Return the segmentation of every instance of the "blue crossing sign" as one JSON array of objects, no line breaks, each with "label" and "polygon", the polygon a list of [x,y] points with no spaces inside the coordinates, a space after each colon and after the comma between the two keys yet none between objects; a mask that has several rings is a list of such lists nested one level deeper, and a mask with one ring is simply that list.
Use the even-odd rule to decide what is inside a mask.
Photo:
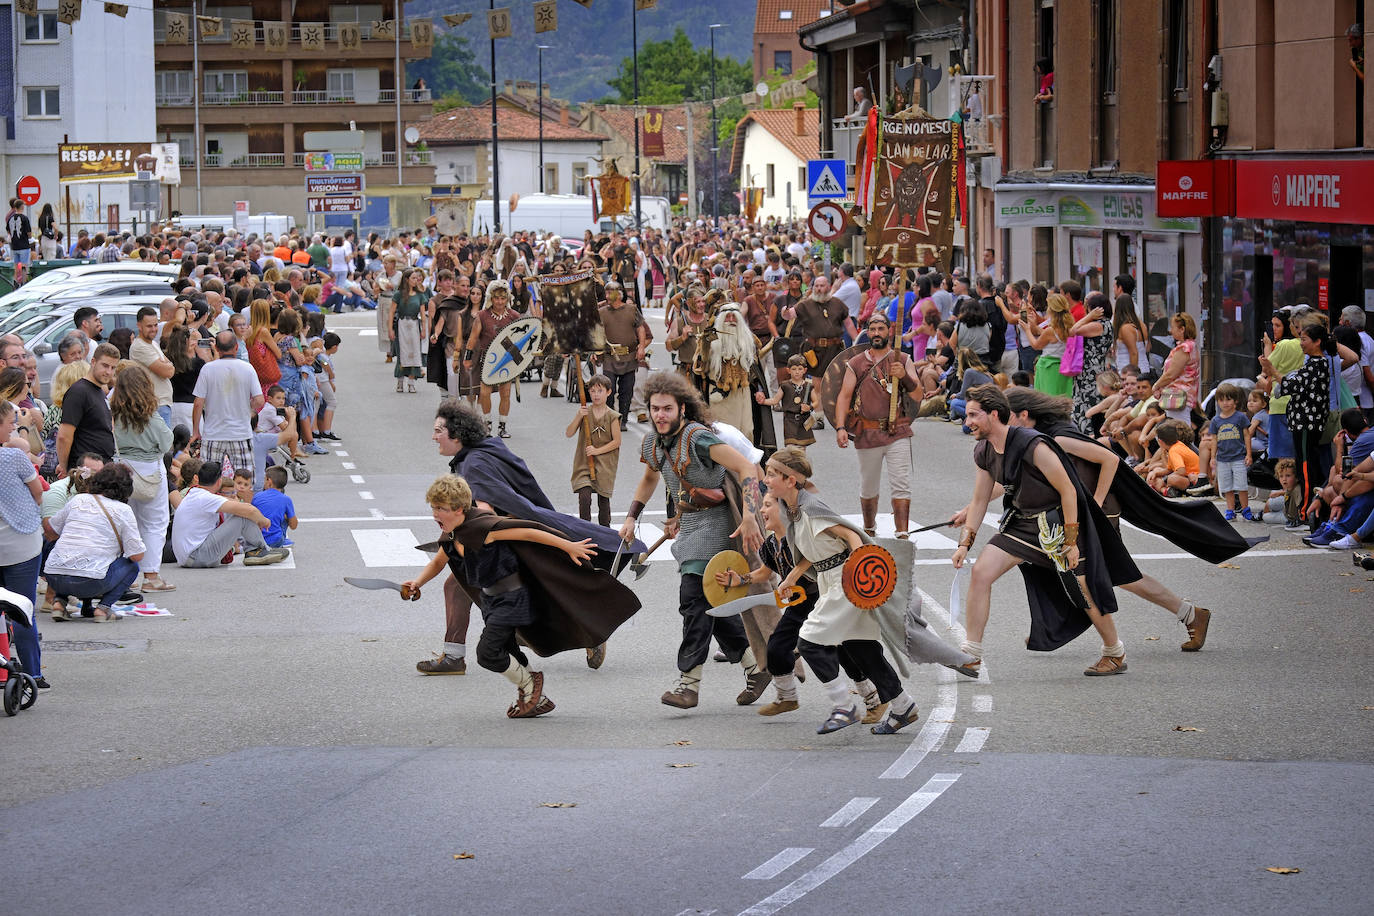
[{"label": "blue crossing sign", "polygon": [[807,194],[809,203],[829,199],[842,199],[847,196],[846,181],[846,162],[841,158],[808,160],[807,167]]}]

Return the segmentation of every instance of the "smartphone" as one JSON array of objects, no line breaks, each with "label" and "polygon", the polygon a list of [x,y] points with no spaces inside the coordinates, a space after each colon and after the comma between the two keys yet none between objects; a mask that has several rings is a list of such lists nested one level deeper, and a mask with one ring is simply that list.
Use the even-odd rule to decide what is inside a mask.
[{"label": "smartphone", "polygon": [[1342,457],[1342,477],[1349,478],[1354,469],[1355,463],[1352,455],[1347,454]]}]

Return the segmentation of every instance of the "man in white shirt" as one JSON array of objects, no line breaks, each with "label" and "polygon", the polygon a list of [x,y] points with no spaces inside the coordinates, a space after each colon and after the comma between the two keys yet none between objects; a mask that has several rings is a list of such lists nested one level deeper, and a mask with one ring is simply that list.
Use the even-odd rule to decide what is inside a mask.
[{"label": "man in white shirt", "polygon": [[1374,339],[1365,331],[1366,315],[1363,309],[1355,305],[1344,307],[1341,313],[1340,324],[1350,326],[1359,333],[1361,345],[1359,362],[1362,370],[1363,382],[1358,392],[1353,392],[1357,398],[1357,403],[1369,421],[1374,424]]},{"label": "man in white shirt", "polygon": [[265,402],[256,373],[250,364],[237,359],[238,341],[233,331],[220,331],[215,338],[215,360],[205,365],[199,375],[193,392],[195,396],[192,415],[192,441],[202,440],[202,458],[209,463],[218,463],[227,458],[233,469],[253,467],[251,419],[262,407]]},{"label": "man in white shirt", "polygon": [[[862,306],[863,294],[859,284],[854,276],[855,270],[852,264],[845,262],[839,268],[842,279],[832,292],[832,297],[844,303],[850,318],[857,327],[859,323],[859,316]],[[853,341],[845,341],[848,346]]]},{"label": "man in white shirt", "polygon": [[170,427],[171,423],[172,386],[170,379],[175,373],[175,368],[156,343],[160,329],[159,310],[146,305],[137,312],[137,334],[130,346],[130,359],[148,369],[152,378],[154,392],[158,401],[157,412]]},{"label": "man in white shirt", "polygon": [[244,565],[265,565],[280,562],[290,555],[288,548],[268,548],[261,533],[271,524],[253,504],[219,496],[223,469],[218,461],[207,461],[198,472],[197,483],[181,501],[173,519],[171,544],[179,565],[192,568],[214,568],[222,565],[240,539],[245,543]]}]

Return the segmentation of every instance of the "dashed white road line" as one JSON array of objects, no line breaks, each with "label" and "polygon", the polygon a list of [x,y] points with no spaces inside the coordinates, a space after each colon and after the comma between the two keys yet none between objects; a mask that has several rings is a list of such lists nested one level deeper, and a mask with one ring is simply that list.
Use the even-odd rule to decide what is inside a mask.
[{"label": "dashed white road line", "polygon": [[814,851],[812,848],[802,848],[790,847],[785,849],[741,877],[745,880],[769,880],[780,874],[788,868]]},{"label": "dashed white road line", "polygon": [[333,454],[337,457],[348,457],[349,453],[343,450],[336,450]]},{"label": "dashed white road line", "polygon": [[369,491],[359,491],[359,497],[363,500],[374,500],[375,498],[373,494]]},{"label": "dashed white road line", "polygon": [[928,754],[939,749],[943,744],[951,726],[956,707],[957,692],[953,683],[940,684],[938,692],[938,705],[930,711],[920,731],[909,747],[880,775],[879,779],[903,779],[919,766]]},{"label": "dashed white road line", "polygon": [[990,713],[993,709],[993,697],[989,694],[976,694],[973,699],[973,711],[979,713]]},{"label": "dashed white road line", "polygon": [[855,797],[819,825],[823,827],[845,827],[854,822],[870,808],[880,800],[878,798],[866,797]]},{"label": "dashed white road line", "polygon": [[346,470],[352,470],[356,469],[356,464],[351,462],[341,462],[341,466]]},{"label": "dashed white road line", "polygon": [[365,481],[363,475],[350,475],[351,483],[355,484],[363,484]]},{"label": "dashed white road line", "polygon": [[739,916],[769,916],[797,901],[846,869],[894,834],[903,826],[923,811],[960,778],[960,774],[936,774],[884,818],[845,847],[765,899],[743,911]]},{"label": "dashed white road line", "polygon": [[954,748],[954,753],[976,753],[981,750],[989,735],[990,731],[989,727],[971,726],[966,729],[964,734],[958,745]]}]

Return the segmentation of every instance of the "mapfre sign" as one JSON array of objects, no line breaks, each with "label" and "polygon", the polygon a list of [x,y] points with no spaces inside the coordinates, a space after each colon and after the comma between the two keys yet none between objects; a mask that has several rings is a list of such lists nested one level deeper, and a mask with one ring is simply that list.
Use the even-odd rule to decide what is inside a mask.
[{"label": "mapfre sign", "polygon": [[1231,160],[1162,161],[1157,164],[1156,187],[1156,212],[1162,217],[1205,216],[1232,216],[1254,219],[1272,219],[1314,223],[1374,224],[1374,160],[1332,159],[1289,160]]},{"label": "mapfre sign", "polygon": [[1233,204],[1234,172],[1234,160],[1194,160],[1190,161],[1162,161],[1157,164],[1156,185],[1156,215],[1169,218],[1229,215]]}]

